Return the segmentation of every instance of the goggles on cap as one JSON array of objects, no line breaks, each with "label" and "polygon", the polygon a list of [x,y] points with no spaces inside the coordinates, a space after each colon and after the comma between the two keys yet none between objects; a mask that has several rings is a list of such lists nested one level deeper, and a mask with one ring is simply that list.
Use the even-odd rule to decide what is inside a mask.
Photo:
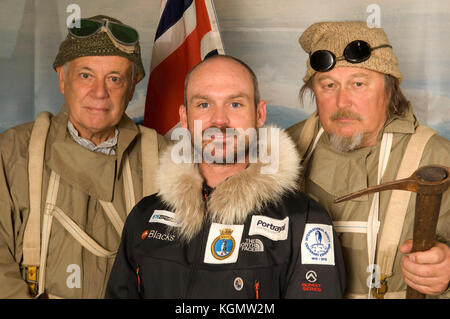
[{"label": "goggles on cap", "polygon": [[96,20],[83,18],[79,20],[79,28],[75,24],[67,29],[71,36],[82,39],[87,38],[96,34],[101,31],[106,32],[117,48],[127,53],[134,53],[139,36],[137,31],[133,27],[107,20]]},{"label": "goggles on cap", "polygon": [[334,68],[337,61],[345,60],[351,63],[360,63],[365,61],[370,58],[371,54],[373,50],[381,48],[388,47],[392,48],[392,46],[387,44],[371,48],[369,44],[362,40],[355,40],[348,44],[344,50],[343,56],[337,58],[331,51],[325,50],[320,50],[316,51],[310,55],[310,64],[312,68],[316,71],[321,72],[326,72]]}]

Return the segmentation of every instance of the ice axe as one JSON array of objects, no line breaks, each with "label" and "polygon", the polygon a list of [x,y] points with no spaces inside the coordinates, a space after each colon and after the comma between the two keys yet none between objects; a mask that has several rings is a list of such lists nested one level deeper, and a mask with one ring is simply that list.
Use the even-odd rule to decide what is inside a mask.
[{"label": "ice axe", "polygon": [[[443,192],[447,190],[450,184],[450,167],[435,165],[424,166],[416,170],[410,177],[370,187],[338,198],[333,202],[337,203],[356,198],[362,195],[387,190],[401,190],[417,192],[414,223],[412,252],[423,251],[428,250],[433,247],[435,241],[437,221],[438,220],[441,201]],[[415,290],[408,286],[407,291],[406,298],[411,299],[420,299],[425,298],[425,295]]]}]

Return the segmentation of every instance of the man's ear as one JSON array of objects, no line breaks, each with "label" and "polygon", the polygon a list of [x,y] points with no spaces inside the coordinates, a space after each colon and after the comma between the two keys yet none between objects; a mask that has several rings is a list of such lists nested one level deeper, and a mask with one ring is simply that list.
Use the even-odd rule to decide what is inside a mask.
[{"label": "man's ear", "polygon": [[135,85],[140,82],[143,78],[144,77],[140,74],[137,74],[135,78]]},{"label": "man's ear", "polygon": [[258,104],[256,110],[256,125],[258,128],[264,126],[266,119],[266,102],[263,100],[261,100]]},{"label": "man's ear", "polygon": [[187,111],[185,106],[184,105],[180,105],[179,107],[179,111],[180,123],[182,127],[186,129],[188,128],[187,117]]},{"label": "man's ear", "polygon": [[56,73],[57,71],[58,77],[59,85],[61,93],[64,94],[64,67],[62,66],[60,66],[56,68]]}]

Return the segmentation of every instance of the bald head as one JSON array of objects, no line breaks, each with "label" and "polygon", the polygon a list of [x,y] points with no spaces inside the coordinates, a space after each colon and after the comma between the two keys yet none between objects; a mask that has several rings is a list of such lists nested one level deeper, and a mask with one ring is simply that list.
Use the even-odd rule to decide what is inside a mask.
[{"label": "bald head", "polygon": [[188,106],[187,93],[189,83],[191,76],[197,72],[202,72],[202,70],[208,72],[208,69],[212,69],[215,63],[229,63],[240,68],[244,69],[253,85],[254,101],[255,108],[260,101],[260,95],[259,91],[258,82],[255,74],[251,68],[247,64],[240,60],[234,57],[227,55],[214,55],[202,61],[195,66],[190,70],[186,76],[184,86],[184,104],[186,108]]}]

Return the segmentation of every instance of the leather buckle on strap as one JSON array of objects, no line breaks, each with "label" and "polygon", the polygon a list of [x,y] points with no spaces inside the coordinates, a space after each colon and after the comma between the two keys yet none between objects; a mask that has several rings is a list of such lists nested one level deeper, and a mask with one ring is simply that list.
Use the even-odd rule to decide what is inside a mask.
[{"label": "leather buckle on strap", "polygon": [[25,280],[28,284],[29,292],[32,296],[36,296],[38,292],[38,282],[37,278],[38,268],[37,266],[27,266],[29,267],[25,267]]},{"label": "leather buckle on strap", "polygon": [[384,295],[386,294],[387,290],[387,284],[386,277],[382,275],[380,277],[380,283],[378,288],[376,287],[372,288],[372,294],[374,298],[379,299],[384,299]]}]

